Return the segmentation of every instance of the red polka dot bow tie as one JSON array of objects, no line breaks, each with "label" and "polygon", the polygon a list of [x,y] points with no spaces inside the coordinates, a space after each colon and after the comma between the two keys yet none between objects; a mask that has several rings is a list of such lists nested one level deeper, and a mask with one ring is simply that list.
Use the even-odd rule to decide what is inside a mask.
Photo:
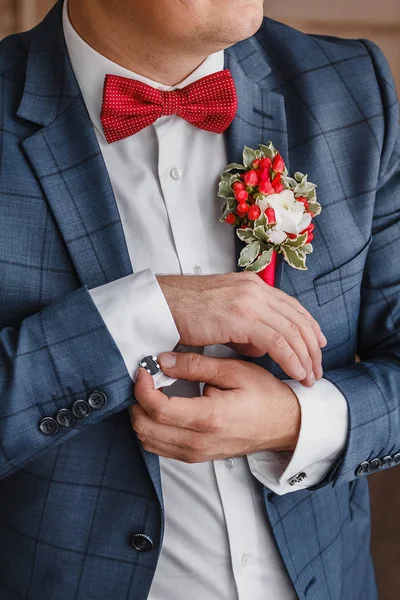
[{"label": "red polka dot bow tie", "polygon": [[161,91],[141,82],[131,79],[113,75],[106,75],[104,87],[101,121],[107,142],[112,143],[132,135],[152,124],[161,116],[176,115],[184,119],[197,128],[216,133],[223,133],[234,119],[237,109],[237,100],[236,91],[233,79],[229,70],[223,70],[200,79],[182,89],[170,91]]}]

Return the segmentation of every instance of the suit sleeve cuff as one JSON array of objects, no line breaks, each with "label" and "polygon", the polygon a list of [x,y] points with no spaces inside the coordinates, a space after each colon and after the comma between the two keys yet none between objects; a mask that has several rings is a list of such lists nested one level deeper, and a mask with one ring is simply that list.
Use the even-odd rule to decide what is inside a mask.
[{"label": "suit sleeve cuff", "polygon": [[[180,336],[165,298],[155,276],[150,269],[147,269],[101,286],[90,290],[91,296],[122,356],[130,376],[134,381],[140,360],[146,356],[173,350],[179,340]],[[170,385],[174,380],[161,373],[154,377],[156,387]]]},{"label": "suit sleeve cuff", "polygon": [[336,461],[345,448],[348,430],[348,408],[346,400],[339,390],[329,381],[323,379],[316,382],[312,388],[306,388],[296,381],[290,380],[286,382],[297,396],[301,409],[301,427],[297,445],[294,452],[281,452],[265,451],[247,456],[249,464],[252,473],[261,483],[279,495],[308,488],[319,484],[327,472]]}]

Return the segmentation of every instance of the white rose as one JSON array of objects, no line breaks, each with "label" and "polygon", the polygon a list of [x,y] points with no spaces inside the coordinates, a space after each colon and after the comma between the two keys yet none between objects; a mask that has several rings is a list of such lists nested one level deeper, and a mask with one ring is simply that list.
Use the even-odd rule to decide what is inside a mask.
[{"label": "white rose", "polygon": [[305,212],[304,204],[296,200],[294,194],[291,190],[285,190],[278,194],[274,194],[260,198],[256,202],[263,213],[269,206],[274,209],[276,217],[277,229],[284,231],[284,232],[298,235],[302,231],[308,227],[311,222],[311,215]]}]

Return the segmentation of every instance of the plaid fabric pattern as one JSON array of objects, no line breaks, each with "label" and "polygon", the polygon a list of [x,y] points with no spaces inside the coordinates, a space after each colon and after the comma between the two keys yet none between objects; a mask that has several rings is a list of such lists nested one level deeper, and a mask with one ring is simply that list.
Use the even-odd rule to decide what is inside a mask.
[{"label": "plaid fabric pattern", "polygon": [[[141,450],[132,431],[125,408],[132,402],[132,385],[118,350],[92,302],[87,289],[130,274],[131,267],[115,199],[96,139],[67,55],[62,34],[60,1],[42,24],[30,32],[9,38],[0,43],[0,433],[0,599],[5,600],[146,600],[162,539],[162,498],[157,458]],[[318,319],[330,342],[324,353],[325,376],[342,390],[350,407],[350,431],[345,455],[317,489],[300,491],[279,498],[265,488],[260,489],[275,538],[300,600],[373,600],[377,599],[369,548],[369,505],[367,479],[354,476],[359,462],[400,449],[400,429],[397,392],[400,382],[399,348],[400,272],[395,263],[395,249],[399,238],[400,156],[397,97],[389,68],[380,51],[371,42],[308,36],[267,19],[256,35],[226,51],[226,64],[235,79],[239,102],[238,114],[226,135],[230,161],[239,159],[243,146],[273,140],[293,170],[305,171],[318,184],[323,213],[316,221],[317,234],[307,273],[299,273],[279,263],[277,280],[282,290],[297,297]],[[46,437],[38,430],[38,421],[97,389],[107,393],[108,405],[71,428]],[[153,539],[154,551],[140,554],[130,544],[131,533],[144,533]],[[258,362],[283,378],[283,373],[265,357]],[[363,361],[354,365],[356,351]]]}]

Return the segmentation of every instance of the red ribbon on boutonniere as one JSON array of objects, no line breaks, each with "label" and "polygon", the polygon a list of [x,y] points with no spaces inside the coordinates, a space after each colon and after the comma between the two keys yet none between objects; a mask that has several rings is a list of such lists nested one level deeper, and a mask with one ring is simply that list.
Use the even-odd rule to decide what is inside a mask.
[{"label": "red ribbon on boutonniere", "polygon": [[316,185],[308,181],[308,176],[296,171],[293,178],[289,177],[283,158],[270,142],[260,145],[258,151],[245,147],[243,153],[243,164],[235,163],[228,165],[222,173],[218,193],[225,201],[220,220],[236,227],[237,236],[245,245],[241,252],[238,265],[246,270],[257,273],[267,284],[274,286],[277,254],[282,254],[286,262],[292,267],[299,270],[307,270],[306,257],[313,252],[314,225],[312,219],[321,213],[321,207],[317,200]]}]

